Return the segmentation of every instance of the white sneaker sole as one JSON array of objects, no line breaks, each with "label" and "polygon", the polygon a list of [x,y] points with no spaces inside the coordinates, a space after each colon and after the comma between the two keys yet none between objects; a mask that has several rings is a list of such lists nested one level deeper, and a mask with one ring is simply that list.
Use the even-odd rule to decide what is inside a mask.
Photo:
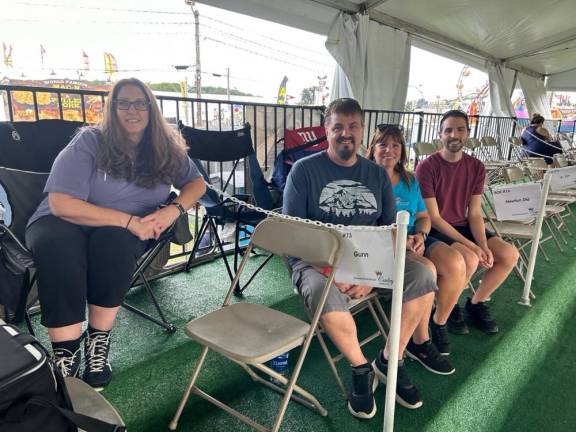
[{"label": "white sneaker sole", "polygon": [[368,413],[362,412],[357,412],[353,410],[349,402],[348,402],[347,406],[349,411],[354,417],[362,419],[370,419],[374,417],[377,411],[376,403],[375,402],[373,408],[372,412]]},{"label": "white sneaker sole", "polygon": [[[415,404],[411,404],[403,399],[396,393],[396,402],[402,406],[408,409],[418,409],[423,405],[423,401],[420,401]],[[378,380],[375,380],[376,385],[375,383],[374,390],[377,386],[379,381],[386,385],[387,381],[387,376],[378,369],[376,365],[375,359],[372,363],[373,369]]]},{"label": "white sneaker sole", "polygon": [[406,355],[411,359],[418,362],[427,370],[435,374],[442,375],[446,376],[455,373],[456,369],[454,368],[450,371],[449,372],[445,372],[439,371],[430,367],[423,362],[418,356],[414,355],[407,350],[406,351]]}]

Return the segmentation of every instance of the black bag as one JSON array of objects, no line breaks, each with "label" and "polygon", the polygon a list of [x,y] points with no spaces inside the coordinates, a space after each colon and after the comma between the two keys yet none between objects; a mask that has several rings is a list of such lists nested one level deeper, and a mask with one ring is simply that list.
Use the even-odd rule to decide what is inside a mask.
[{"label": "black bag", "polygon": [[25,248],[11,232],[0,228],[0,303],[15,314],[18,321],[21,318],[30,286],[29,275],[29,269],[35,265],[33,259],[27,248]]},{"label": "black bag", "polygon": [[30,432],[34,431],[53,432],[77,432],[79,428],[89,432],[124,432],[126,427],[114,425],[74,412],[61,372],[53,363],[40,343],[31,335],[19,333],[18,329],[9,325],[0,325],[0,349],[2,361],[0,361],[0,432]]}]

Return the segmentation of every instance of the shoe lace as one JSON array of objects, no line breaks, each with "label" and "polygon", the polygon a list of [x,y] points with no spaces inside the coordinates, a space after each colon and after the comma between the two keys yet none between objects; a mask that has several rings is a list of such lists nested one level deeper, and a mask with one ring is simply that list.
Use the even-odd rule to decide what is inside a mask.
[{"label": "shoe lace", "polygon": [[63,349],[59,349],[54,351],[54,358],[53,358],[55,365],[59,368],[62,373],[63,377],[71,376],[73,369],[76,365],[78,350],[76,353],[72,353],[68,350]]},{"label": "shoe lace", "polygon": [[88,334],[86,344],[86,359],[89,372],[102,372],[108,363],[108,350],[110,337],[110,333],[99,332],[96,332]]}]

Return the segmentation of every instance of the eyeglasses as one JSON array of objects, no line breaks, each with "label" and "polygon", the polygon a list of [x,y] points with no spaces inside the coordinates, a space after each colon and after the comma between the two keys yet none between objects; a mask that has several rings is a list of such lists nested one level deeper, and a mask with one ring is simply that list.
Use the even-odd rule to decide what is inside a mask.
[{"label": "eyeglasses", "polygon": [[380,132],[389,131],[392,133],[398,133],[402,134],[404,132],[404,128],[402,125],[396,124],[389,124],[383,123],[377,125],[377,128]]},{"label": "eyeglasses", "polygon": [[122,99],[115,99],[113,102],[117,109],[122,110],[129,110],[132,105],[137,111],[148,111],[150,104],[147,100],[140,99],[133,101]]}]

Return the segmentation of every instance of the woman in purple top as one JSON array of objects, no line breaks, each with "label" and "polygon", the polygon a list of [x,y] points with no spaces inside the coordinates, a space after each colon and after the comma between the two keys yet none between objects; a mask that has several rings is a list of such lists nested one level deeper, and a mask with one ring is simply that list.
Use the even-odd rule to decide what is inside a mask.
[{"label": "woman in purple top", "polygon": [[[88,329],[84,336],[85,364],[83,379],[95,388],[101,388],[109,383],[112,375],[108,357],[111,331],[119,308],[129,287],[137,259],[144,253],[150,239],[155,239],[204,194],[206,185],[187,154],[184,141],[165,121],[150,89],[137,78],[119,80],[111,89],[102,121],[96,126],[82,129],[56,158],[45,188],[47,196],[30,220],[26,233],[26,240],[33,253],[37,267],[39,297],[42,310],[42,324],[48,328],[55,361],[65,376],[78,376],[81,362],[80,346],[86,307],[88,303]],[[157,208],[168,199],[172,185],[181,191],[179,197],[169,206]]]},{"label": "woman in purple top", "polygon": [[[430,319],[430,328],[433,343],[441,354],[446,355],[450,354],[450,344],[448,334],[448,327],[452,332],[459,333],[466,332],[465,323],[450,321],[449,316],[461,293],[466,286],[466,279],[465,264],[460,254],[441,241],[429,235],[431,228],[431,221],[421,194],[419,185],[414,175],[406,170],[408,159],[404,137],[401,129],[395,125],[380,126],[373,139],[368,154],[368,158],[386,169],[392,184],[398,210],[407,210],[410,214],[410,228],[407,245],[411,255],[433,267],[437,274],[437,284],[439,289],[436,295],[436,308]],[[421,340],[427,333],[429,323],[423,323],[415,332],[422,331]]]}]

